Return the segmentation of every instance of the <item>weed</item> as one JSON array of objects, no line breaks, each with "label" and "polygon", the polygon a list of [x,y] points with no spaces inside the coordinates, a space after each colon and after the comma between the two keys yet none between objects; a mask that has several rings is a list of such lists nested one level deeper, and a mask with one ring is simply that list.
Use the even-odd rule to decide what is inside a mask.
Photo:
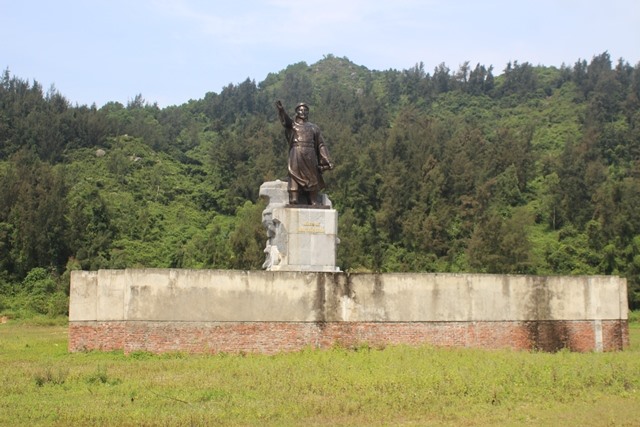
[{"label": "weed", "polygon": [[353,349],[354,351],[367,352],[368,352],[372,350],[372,348],[367,342],[363,342],[354,346]]},{"label": "weed", "polygon": [[100,384],[115,385],[120,383],[120,380],[116,379],[110,379],[107,373],[107,368],[103,366],[98,366],[96,370],[86,378],[87,383],[92,384]]},{"label": "weed", "polygon": [[50,367],[48,367],[43,370],[36,372],[33,376],[35,383],[38,387],[42,387],[47,384],[58,385],[64,384],[67,378],[69,373],[68,369],[59,369],[55,370]]},{"label": "weed", "polygon": [[154,358],[157,358],[157,355],[147,351],[135,351],[130,353],[129,352],[129,357],[134,360],[146,360]]},{"label": "weed", "polygon": [[197,399],[197,400],[201,402],[218,401],[227,400],[231,397],[226,391],[218,389],[209,389],[201,392]]}]

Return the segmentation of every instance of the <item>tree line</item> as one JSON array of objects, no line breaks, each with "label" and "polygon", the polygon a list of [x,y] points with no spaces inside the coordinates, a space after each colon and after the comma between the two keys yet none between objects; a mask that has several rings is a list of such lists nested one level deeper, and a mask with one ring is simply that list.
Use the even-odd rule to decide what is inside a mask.
[{"label": "tree line", "polygon": [[[47,310],[58,310],[72,269],[156,267],[260,269],[266,239],[260,216],[265,202],[257,197],[261,182],[286,178],[286,146],[273,103],[278,98],[290,109],[304,99],[311,107],[311,121],[321,126],[337,167],[325,175],[328,193],[339,213],[339,266],[346,271],[384,271],[467,272],[534,274],[614,274],[628,278],[630,307],[640,308],[640,64],[633,66],[621,59],[614,63],[607,52],[557,68],[512,61],[496,76],[492,66],[463,64],[455,71],[440,63],[430,74],[421,62],[406,70],[375,71],[329,54],[315,64],[296,63],[258,83],[249,79],[179,106],[160,108],[137,95],[125,105],[113,101],[101,107],[72,105],[53,87],[46,91],[36,82],[24,81],[5,70],[0,85],[0,293],[14,297],[40,289],[59,297]],[[10,299],[0,300],[0,311],[10,309]]]}]

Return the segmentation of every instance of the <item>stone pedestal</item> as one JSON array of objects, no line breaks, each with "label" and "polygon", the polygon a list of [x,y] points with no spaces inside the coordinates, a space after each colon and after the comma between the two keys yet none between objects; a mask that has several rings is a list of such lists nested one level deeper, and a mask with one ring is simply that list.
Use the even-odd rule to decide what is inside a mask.
[{"label": "stone pedestal", "polygon": [[270,271],[300,271],[337,272],[336,261],[337,245],[339,241],[337,235],[338,218],[337,211],[331,208],[331,203],[326,195],[322,195],[323,206],[319,208],[314,208],[304,205],[291,206],[286,204],[288,200],[287,182],[279,181],[267,182],[260,187],[260,195],[269,198],[269,204],[263,212],[263,224],[267,230],[268,240],[265,249],[266,259],[262,267]]}]

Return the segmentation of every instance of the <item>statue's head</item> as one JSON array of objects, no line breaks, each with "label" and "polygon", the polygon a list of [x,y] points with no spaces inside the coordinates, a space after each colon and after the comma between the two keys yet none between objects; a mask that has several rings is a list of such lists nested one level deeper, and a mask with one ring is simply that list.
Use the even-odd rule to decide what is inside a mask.
[{"label": "statue's head", "polygon": [[295,107],[296,117],[306,120],[308,117],[309,112],[309,108],[307,104],[303,102],[299,102]]}]

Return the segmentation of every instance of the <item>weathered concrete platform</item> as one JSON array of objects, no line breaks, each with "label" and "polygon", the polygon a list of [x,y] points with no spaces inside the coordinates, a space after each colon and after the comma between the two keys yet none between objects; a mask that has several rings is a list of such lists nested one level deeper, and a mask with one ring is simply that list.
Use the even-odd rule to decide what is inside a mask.
[{"label": "weathered concrete platform", "polygon": [[397,344],[552,350],[566,348],[576,351],[602,351],[621,350],[628,346],[627,287],[625,279],[611,276],[530,276],[462,274],[360,274],[309,272],[192,270],[173,269],[128,269],[71,272],[69,351],[110,350],[163,352],[256,352],[271,353],[300,350],[306,347],[323,348],[339,345],[351,346],[366,343],[373,346]]}]

